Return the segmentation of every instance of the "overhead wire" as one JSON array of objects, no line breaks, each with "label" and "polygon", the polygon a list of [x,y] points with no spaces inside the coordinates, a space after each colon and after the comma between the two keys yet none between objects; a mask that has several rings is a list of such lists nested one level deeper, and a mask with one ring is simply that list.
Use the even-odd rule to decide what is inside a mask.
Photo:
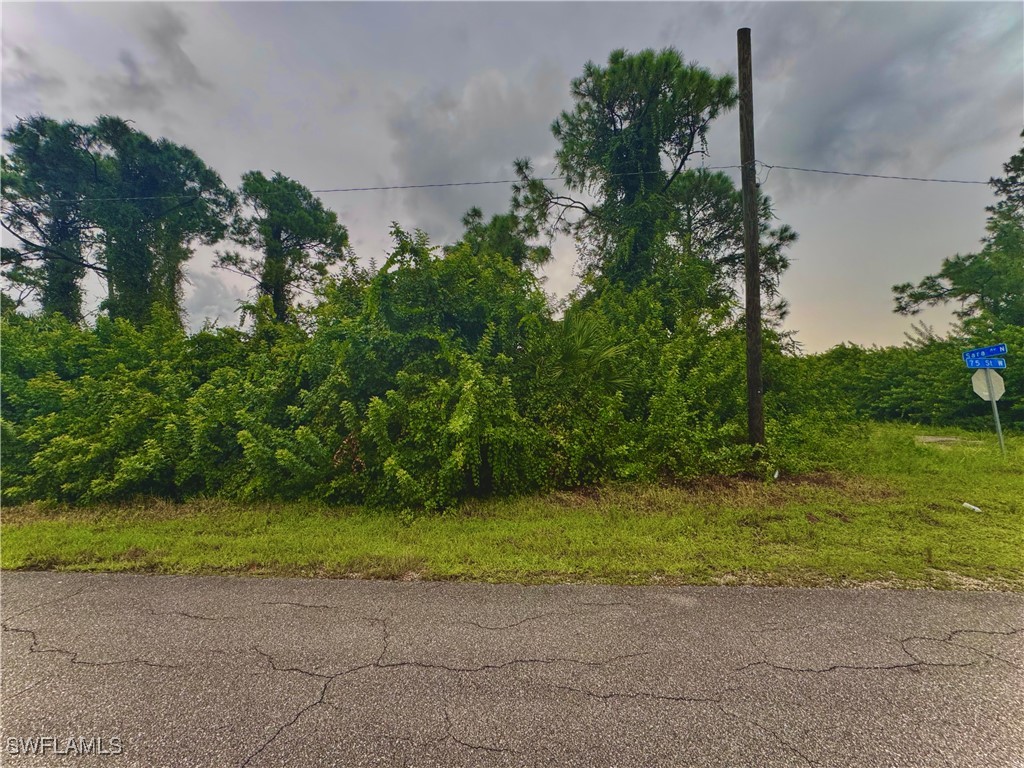
[{"label": "overhead wire", "polygon": [[[990,181],[919,177],[842,171],[771,164],[758,160],[754,164],[768,170],[768,174],[774,169],[851,177],[906,181],[924,183],[963,184],[972,185],[988,185]],[[460,187],[519,183],[522,179],[499,179],[497,180],[484,180],[419,184],[387,185],[314,189],[309,190],[315,194],[338,193]],[[101,197],[54,201],[66,203],[130,201],[184,199],[192,198],[199,199],[197,195],[156,195],[150,196]],[[742,165],[700,166],[698,170],[720,170],[741,169]],[[562,176],[546,176],[533,179],[539,181],[563,181],[568,177]],[[608,174],[612,176],[626,176],[646,173],[642,171]],[[763,181],[767,181],[767,173]]]},{"label": "overhead wire", "polygon": [[868,178],[935,183],[984,185],[989,185],[989,181],[916,177],[852,172],[818,169],[769,164],[759,161],[755,161],[760,165],[770,170],[775,169],[812,173]]},{"label": "overhead wire", "polygon": [[[456,182],[425,184],[380,186],[374,187],[359,187],[324,189],[309,190],[314,193],[352,192],[405,189],[466,186],[496,184],[504,184],[519,183],[522,179],[503,179],[501,180]],[[545,181],[563,181],[568,177],[562,176],[547,176],[545,177],[537,177],[530,180]],[[714,170],[737,169],[741,167],[740,165],[731,165],[727,166],[715,166],[701,167],[705,170]],[[648,172],[642,171],[609,173],[611,177],[638,175]]]},{"label": "overhead wire", "polygon": [[[395,190],[472,186],[519,183],[522,179],[501,179],[497,180],[488,180],[418,184],[392,185],[315,189],[308,190],[315,194]],[[149,196],[100,197],[80,198],[69,200],[52,201],[66,203],[150,200],[183,199],[191,198],[200,199],[195,195],[154,195]],[[566,176],[545,176],[532,179],[539,181],[564,181]],[[714,166],[702,167],[703,170],[739,169],[739,165],[728,166]],[[627,176],[647,173],[644,171],[612,173],[608,176]]]}]

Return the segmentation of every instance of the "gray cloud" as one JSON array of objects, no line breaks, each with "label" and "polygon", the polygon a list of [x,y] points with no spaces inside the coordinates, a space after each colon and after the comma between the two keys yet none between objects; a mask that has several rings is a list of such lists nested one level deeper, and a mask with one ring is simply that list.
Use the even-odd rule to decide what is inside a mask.
[{"label": "gray cloud", "polygon": [[159,60],[166,65],[170,82],[180,86],[210,88],[211,84],[202,74],[182,47],[182,42],[187,35],[188,29],[181,15],[165,5],[146,6],[147,16],[143,29],[144,36],[151,44]]},{"label": "gray cloud", "polygon": [[120,108],[139,109],[157,111],[164,101],[164,88],[159,82],[144,73],[135,56],[127,50],[121,50],[117,57],[125,72],[116,75],[98,78],[98,82],[103,86],[106,92],[104,100],[97,102],[97,106],[108,103],[115,104]]},{"label": "gray cloud", "polygon": [[[568,105],[568,75],[555,66],[542,64],[525,81],[517,82],[498,70],[486,70],[468,79],[458,91],[444,90],[420,95],[397,106],[387,121],[396,146],[393,155],[399,178],[412,184],[513,178],[512,162],[518,157],[531,157],[540,172],[549,172],[555,143],[548,127],[561,109]],[[461,234],[460,219],[467,209],[475,205],[490,213],[508,209],[511,189],[503,184],[409,192],[405,195],[406,207],[413,214],[416,225],[445,241]]]},{"label": "gray cloud", "polygon": [[20,45],[8,44],[5,36],[2,48],[3,73],[2,79],[5,98],[20,103],[31,104],[34,110],[38,109],[49,99],[59,95],[67,89],[67,83],[65,79],[39,62],[33,54]]},{"label": "gray cloud", "polygon": [[188,318],[190,327],[194,330],[201,328],[207,320],[225,324],[233,324],[237,319],[237,310],[239,302],[245,298],[245,290],[227,282],[218,274],[197,269],[193,266],[188,272],[183,305]]},{"label": "gray cloud", "polygon": [[752,27],[755,75],[756,80],[762,83],[785,79],[794,75],[801,75],[800,66],[805,65],[808,52],[816,42],[842,26],[843,20],[851,11],[851,3],[781,2],[769,7],[759,3],[746,3],[730,5],[732,26]]},{"label": "gray cloud", "polygon": [[[1024,40],[1024,6],[1010,4],[904,3],[896,7],[879,3],[858,4],[762,5],[752,13],[751,24],[757,31],[755,65],[767,82],[784,74],[787,81],[782,95],[759,118],[758,153],[771,162],[831,169],[910,175],[929,175],[969,144],[979,146],[1003,139],[1019,126],[1024,100],[1021,88],[1022,48],[1008,56],[1007,34]],[[824,180],[779,173],[782,196],[821,190]]]},{"label": "gray cloud", "polygon": [[93,100],[98,109],[109,108],[146,111],[167,114],[166,101],[170,96],[184,92],[212,90],[212,86],[182,47],[182,41],[188,36],[188,28],[180,12],[164,5],[146,4],[132,18],[144,50],[143,60],[129,49],[122,48],[117,56],[123,71],[98,76],[93,83],[100,97]]}]

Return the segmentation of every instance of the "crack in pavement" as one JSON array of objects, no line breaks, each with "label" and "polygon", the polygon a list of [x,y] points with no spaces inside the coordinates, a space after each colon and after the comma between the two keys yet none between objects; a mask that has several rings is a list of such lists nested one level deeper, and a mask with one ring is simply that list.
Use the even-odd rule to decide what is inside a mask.
[{"label": "crack in pavement", "polygon": [[[399,661],[385,662],[384,659],[389,650],[389,630],[387,620],[379,617],[359,617],[365,620],[377,622],[383,628],[382,649],[374,666],[383,669],[406,667],[414,667],[426,669],[436,669],[456,673],[473,673],[504,668],[521,664],[546,664],[567,663],[585,666],[604,666],[620,660],[648,655],[648,652],[643,652],[618,655],[599,661],[589,661],[562,657],[515,659],[495,664],[485,664],[475,667],[459,667],[436,663],[416,661]],[[526,618],[509,627],[549,615],[556,615],[554,612]],[[488,627],[484,625],[476,625],[486,629],[501,629],[505,627]]]},{"label": "crack in pavement", "polygon": [[40,642],[35,631],[26,628],[10,627],[4,624],[0,628],[5,632],[9,632],[27,634],[32,638],[32,642],[28,650],[29,654],[54,653],[68,656],[70,664],[99,667],[104,666],[112,666],[130,664],[138,664],[150,667],[170,669],[182,669],[179,665],[164,664],[143,659],[139,657],[131,659],[98,662],[78,660],[79,652],[56,648],[37,648]]},{"label": "crack in pavement", "polygon": [[[459,623],[470,625],[484,630],[493,631],[507,630],[524,624],[533,621],[545,618],[564,615],[569,616],[573,615],[571,608],[567,611],[552,611],[526,617],[510,624],[500,625],[489,625],[470,620],[465,620]],[[575,603],[575,606],[598,607],[611,607],[624,606],[635,607],[633,603],[623,602],[602,602],[584,601]]]},{"label": "crack in pavement", "polygon": [[[618,699],[645,699],[686,703],[721,703],[721,698],[696,697],[642,692],[621,692],[599,693],[585,689],[570,686],[554,684],[547,684],[548,688],[573,692],[601,700]],[[726,688],[723,693],[731,692],[738,689]]]},{"label": "crack in pavement", "polygon": [[374,666],[375,664],[371,663],[350,667],[340,672],[329,674],[316,672],[299,667],[281,667],[277,665],[273,655],[264,651],[257,646],[253,646],[250,650],[255,653],[265,658],[273,671],[288,673],[295,673],[319,679],[330,681],[347,674]]},{"label": "crack in pavement", "polygon": [[1004,663],[1016,669],[1022,669],[1021,666],[996,654],[993,654],[970,645],[956,642],[952,638],[966,634],[979,634],[991,636],[1001,636],[1008,637],[1024,632],[1024,629],[1015,628],[1005,632],[996,630],[977,630],[965,629],[950,631],[945,637],[939,638],[927,636],[912,636],[901,641],[901,645],[914,641],[929,641],[947,644],[974,652],[993,660]]},{"label": "crack in pavement", "polygon": [[[484,664],[477,667],[459,667],[436,663],[413,661],[385,662],[385,657],[389,650],[390,636],[387,618],[359,616],[362,620],[379,625],[382,631],[380,652],[375,660],[369,663],[353,666],[339,672],[329,674],[296,667],[279,666],[273,655],[256,646],[251,647],[251,651],[266,659],[271,669],[278,672],[293,673],[323,681],[317,698],[300,709],[291,720],[283,724],[258,748],[241,763],[242,768],[248,765],[261,754],[285,731],[297,723],[305,713],[325,703],[328,688],[335,680],[349,674],[366,669],[390,670],[410,667],[469,674],[524,664],[545,664],[568,663],[589,666],[604,666],[623,659],[644,656],[647,652],[621,655],[601,661],[587,661],[569,658],[515,659],[495,664]],[[452,734],[450,717],[445,703],[445,713],[448,729],[446,735],[439,740],[443,742],[449,738],[464,747],[492,752],[514,752],[509,749],[470,744]]]},{"label": "crack in pavement", "polygon": [[777,732],[757,721],[728,710],[720,703],[718,703],[718,709],[725,715],[738,721],[755,727],[773,738],[813,768],[820,765],[820,764],[805,754],[795,745],[780,736]]},{"label": "crack in pavement", "polygon": [[14,699],[39,685],[43,680],[37,680],[36,682],[20,690],[13,693],[8,694],[4,694],[4,698],[10,700]]},{"label": "crack in pavement", "polygon": [[475,667],[457,667],[437,663],[414,661],[408,661],[377,663],[370,666],[380,669],[389,669],[409,667],[440,670],[455,673],[475,673],[492,670],[502,669],[518,665],[546,665],[562,663],[584,666],[599,667],[608,665],[620,660],[645,656],[646,652],[637,653],[614,656],[600,661],[588,661],[563,657],[514,659],[494,664],[485,664]]},{"label": "crack in pavement", "polygon": [[[412,747],[420,747],[432,744],[442,744],[448,741],[452,741],[461,746],[473,750],[478,750],[496,753],[517,753],[514,749],[470,743],[454,733],[454,727],[447,701],[443,706],[445,721],[444,733],[435,738],[431,738],[423,740],[417,740],[411,737],[379,732],[372,735],[377,738],[392,742],[399,742]],[[393,757],[397,758],[397,750],[394,750]],[[408,761],[409,757],[403,756],[403,760]],[[333,707],[327,702],[321,702]]]},{"label": "crack in pavement", "polygon": [[257,646],[253,646],[252,651],[266,659],[273,670],[286,673],[294,673],[323,681],[317,699],[299,709],[291,720],[283,724],[265,741],[240,764],[241,768],[247,766],[270,746],[285,731],[297,723],[305,713],[324,703],[329,685],[335,680],[350,673],[373,667],[374,663],[358,665],[333,674],[327,674],[316,672],[299,667],[279,667],[272,655],[262,650]]},{"label": "crack in pavement", "polygon": [[71,594],[55,598],[30,607],[6,617],[2,620],[5,622],[12,620],[12,619],[43,607],[62,602],[81,595],[87,592],[98,591],[88,586],[83,586]]},{"label": "crack in pavement", "polygon": [[453,733],[453,726],[447,704],[444,704],[444,713],[446,725],[446,731],[445,736],[438,742],[441,743],[449,739],[462,746],[474,750],[486,751],[492,753],[510,753],[514,755],[515,751],[509,748],[493,747],[485,745],[472,744],[461,739]]},{"label": "crack in pavement", "polygon": [[915,641],[930,641],[949,644],[969,650],[1018,668],[1019,666],[1007,660],[973,647],[952,641],[953,637],[963,634],[979,634],[1009,636],[1016,634],[1024,630],[1014,629],[1008,632],[964,629],[950,631],[944,638],[921,636],[910,636],[896,641],[903,653],[914,660],[909,663],[903,663],[868,665],[837,664],[822,668],[806,667],[792,667],[771,662],[763,651],[762,660],[749,663],[732,671],[742,672],[758,666],[767,666],[776,670],[803,673],[824,673],[843,670],[854,671],[879,671],[901,669],[918,669],[931,667],[942,668],[962,668],[974,666],[976,662],[955,663],[951,662],[931,662],[923,660],[916,654],[908,649],[907,645]]},{"label": "crack in pavement", "polygon": [[384,660],[389,650],[389,633],[387,620],[379,617],[359,617],[365,620],[379,623],[383,632],[382,647],[377,659],[372,666],[381,669],[390,669],[408,667],[427,669],[435,669],[455,673],[473,673],[504,668],[524,664],[547,664],[566,663],[584,666],[604,666],[623,659],[645,656],[647,652],[617,655],[601,661],[590,661],[561,657],[516,659],[494,664],[484,664],[474,667],[460,667],[437,663],[417,661],[394,661],[388,662]]},{"label": "crack in pavement", "polygon": [[[974,662],[962,663],[949,663],[917,661],[910,663],[882,665],[851,665],[839,664],[821,668],[810,668],[790,667],[765,660],[749,663],[732,671],[741,672],[760,666],[767,666],[775,670],[799,673],[826,673],[836,671],[881,671],[901,669],[918,669],[926,667],[951,668],[961,668],[974,666]],[[916,658],[911,653],[907,652],[912,658]]]},{"label": "crack in pavement", "polygon": [[533,616],[529,616],[516,622],[505,625],[496,625],[492,626],[483,624],[470,620],[463,621],[462,623],[477,627],[484,630],[493,631],[505,630],[520,626],[528,622],[552,616],[556,616],[560,614],[556,612],[549,612]]},{"label": "crack in pavement", "polygon": [[[280,726],[271,737],[264,742],[257,750],[252,753],[240,764],[241,768],[247,766],[257,757],[263,752],[287,729],[294,725],[305,713],[319,705],[324,703],[327,689],[331,679],[324,681],[321,687],[319,696],[316,700],[300,709],[290,721]],[[306,673],[307,674],[318,676],[313,673]]]},{"label": "crack in pavement", "polygon": [[144,609],[144,613],[155,616],[179,616],[196,620],[207,621],[214,621],[237,620],[241,618],[237,616],[207,616],[181,611],[170,611],[162,612],[151,609]]},{"label": "crack in pavement", "polygon": [[410,764],[408,755],[400,754],[397,742],[403,743],[415,747],[421,745],[411,738],[384,733],[377,733],[373,735],[380,739],[390,742],[392,762],[395,762],[401,755],[403,768],[409,768]]},{"label": "crack in pavement", "polygon": [[812,767],[820,765],[803,752],[794,744],[781,737],[777,732],[755,720],[744,717],[738,713],[726,710],[722,702],[722,695],[742,689],[730,687],[722,689],[716,697],[699,697],[639,692],[632,693],[614,692],[602,694],[592,691],[564,685],[548,684],[549,688],[573,692],[601,700],[625,698],[630,699],[644,699],[688,703],[714,704],[725,715],[740,722],[748,724],[767,734]]},{"label": "crack in pavement", "polygon": [[381,650],[374,664],[380,666],[389,648],[389,633],[387,619],[379,617],[363,617],[364,619],[377,624],[381,627],[382,633],[382,645]]}]

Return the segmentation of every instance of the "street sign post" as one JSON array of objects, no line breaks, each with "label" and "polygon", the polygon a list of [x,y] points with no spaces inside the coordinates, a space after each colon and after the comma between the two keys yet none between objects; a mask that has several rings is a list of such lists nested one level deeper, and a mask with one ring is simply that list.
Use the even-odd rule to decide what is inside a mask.
[{"label": "street sign post", "polygon": [[966,351],[962,353],[962,357],[968,369],[978,369],[972,377],[973,390],[984,400],[991,402],[998,439],[1002,454],[1005,459],[1006,451],[997,406],[997,402],[1005,391],[1005,385],[1002,378],[991,369],[1006,369],[1006,359],[994,356],[1007,354],[1007,344],[1001,343],[996,345]]}]

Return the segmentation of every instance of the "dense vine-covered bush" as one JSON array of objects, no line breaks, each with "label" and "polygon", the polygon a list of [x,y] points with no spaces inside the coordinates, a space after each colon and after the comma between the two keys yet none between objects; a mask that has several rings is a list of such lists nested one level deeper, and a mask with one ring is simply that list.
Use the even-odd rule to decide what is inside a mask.
[{"label": "dense vine-covered bush", "polygon": [[171,493],[175,488],[174,477],[185,404],[195,385],[186,337],[171,314],[156,312],[152,321],[140,330],[126,321],[100,318],[94,329],[82,330],[57,317],[4,320],[4,496],[14,500],[38,498],[84,502],[142,493]]},{"label": "dense vine-covered bush", "polygon": [[999,405],[1004,426],[1011,429],[1024,428],[1024,368],[1014,358],[1024,351],[1024,328],[1014,325],[975,321],[966,323],[957,333],[944,338],[925,335],[902,346],[867,348],[845,344],[802,361],[808,376],[812,376],[824,392],[857,416],[881,420],[904,420],[927,424],[988,428],[991,424],[991,406],[973,392],[971,380],[974,371],[967,370],[960,353],[971,348],[1006,342],[1009,350],[1008,367],[997,372],[1005,380],[1006,392]]},{"label": "dense vine-covered bush", "polygon": [[[245,498],[308,498],[438,510],[468,495],[517,494],[548,488],[739,469],[744,459],[743,337],[724,310],[685,319],[676,296],[663,285],[606,286],[556,319],[535,275],[504,256],[464,245],[438,251],[421,235],[395,228],[395,252],[375,274],[354,272],[327,285],[302,323],[281,323],[265,297],[252,306],[249,329],[209,329],[188,336],[172,314],[159,312],[143,327],[101,317],[94,327],[80,327],[55,316],[29,318],[10,313],[3,319],[3,497],[12,502],[40,499],[86,503],[143,494],[182,498],[205,494]],[[794,377],[771,338],[766,356],[772,398],[783,398]]]},{"label": "dense vine-covered bush", "polygon": [[[692,308],[659,276],[628,290],[618,283],[595,287],[557,319],[534,274],[502,255],[463,245],[438,251],[421,235],[395,228],[395,252],[375,273],[353,272],[327,285],[301,322],[281,323],[266,297],[251,307],[248,329],[208,329],[188,336],[172,313],[158,311],[143,327],[101,317],[92,328],[72,324],[58,316],[26,317],[9,312],[3,319],[3,493],[6,501],[49,500],[86,503],[145,494],[179,498],[208,495],[255,499],[307,499],[436,510],[473,495],[506,495],[619,480],[645,481],[751,469],[751,453],[745,442],[744,333],[728,306]],[[806,359],[783,354],[779,335],[766,331],[765,373],[770,465],[800,468],[802,440],[854,416],[968,424],[984,422],[989,407],[974,395],[958,353],[969,346],[1005,340],[1014,350],[1024,348],[1024,330],[1014,327],[988,328],[975,323],[972,336],[941,339],[926,337],[904,347],[877,349],[843,346]],[[1003,408],[1008,425],[1021,422],[1021,398],[1008,397]],[[1010,391],[1022,390],[1021,371],[1006,371]]]}]

